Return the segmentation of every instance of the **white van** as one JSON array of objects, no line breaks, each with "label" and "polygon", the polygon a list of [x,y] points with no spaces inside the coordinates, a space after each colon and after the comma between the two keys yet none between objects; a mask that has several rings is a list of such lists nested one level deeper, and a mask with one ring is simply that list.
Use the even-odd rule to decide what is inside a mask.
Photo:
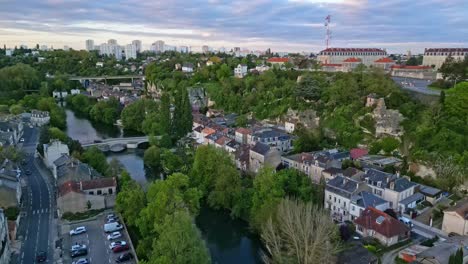
[{"label": "white van", "polygon": [[398,218],[400,222],[404,223],[406,225],[411,228],[413,227],[413,224],[411,220],[405,217],[400,217]]},{"label": "white van", "polygon": [[104,225],[104,231],[107,233],[109,233],[121,230],[123,229],[123,227],[120,223],[116,222],[111,223],[105,224]]}]

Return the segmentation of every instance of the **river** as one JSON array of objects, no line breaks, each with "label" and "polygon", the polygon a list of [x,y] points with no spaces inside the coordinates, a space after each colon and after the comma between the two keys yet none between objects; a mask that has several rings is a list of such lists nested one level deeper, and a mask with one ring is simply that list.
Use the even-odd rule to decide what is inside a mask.
[{"label": "river", "polygon": [[[213,263],[218,264],[253,264],[262,263],[261,258],[261,243],[258,237],[249,232],[247,223],[241,220],[231,218],[227,212],[211,209],[204,205],[196,219],[196,223],[210,251]],[[83,143],[107,138],[120,136],[125,134],[119,129],[112,126],[97,126],[85,118],[77,117],[72,111],[67,109],[66,111],[67,119],[67,127],[66,131],[68,136]],[[149,182],[146,176],[143,160],[143,150],[135,149],[137,150],[127,150],[123,153],[111,154],[107,156],[108,162],[113,158],[118,159],[130,174],[132,178],[146,188]]]}]

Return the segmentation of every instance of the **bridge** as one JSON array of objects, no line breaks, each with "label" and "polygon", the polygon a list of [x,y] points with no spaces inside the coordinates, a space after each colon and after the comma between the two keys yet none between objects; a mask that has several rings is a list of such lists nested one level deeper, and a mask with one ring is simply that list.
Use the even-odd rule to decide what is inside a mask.
[{"label": "bridge", "polygon": [[100,140],[95,142],[87,143],[82,143],[82,147],[84,148],[88,148],[94,146],[100,147],[109,146],[112,150],[112,146],[122,145],[126,147],[127,148],[137,148],[140,144],[149,142],[149,137],[147,136],[143,136],[139,137],[129,137],[115,138],[111,138]]},{"label": "bridge", "polygon": [[121,79],[131,79],[133,83],[133,79],[143,79],[146,77],[143,75],[121,75],[119,76],[77,76],[69,77],[69,80],[74,81],[94,80],[102,80]]}]

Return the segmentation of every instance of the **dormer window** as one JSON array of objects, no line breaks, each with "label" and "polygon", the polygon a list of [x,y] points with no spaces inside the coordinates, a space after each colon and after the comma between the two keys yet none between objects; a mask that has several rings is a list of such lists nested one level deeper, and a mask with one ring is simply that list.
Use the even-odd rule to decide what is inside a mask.
[{"label": "dormer window", "polygon": [[381,188],[381,182],[379,182],[381,181],[377,182],[377,187]]}]

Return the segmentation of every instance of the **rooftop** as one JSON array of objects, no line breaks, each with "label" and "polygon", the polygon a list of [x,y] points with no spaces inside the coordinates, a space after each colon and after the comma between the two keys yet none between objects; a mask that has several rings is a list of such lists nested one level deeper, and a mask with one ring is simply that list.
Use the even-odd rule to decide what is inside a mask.
[{"label": "rooftop", "polygon": [[275,63],[285,63],[289,61],[289,59],[287,58],[271,57],[273,58],[268,59],[267,62],[272,63],[272,62]]},{"label": "rooftop", "polygon": [[359,206],[363,208],[372,207],[376,207],[383,204],[388,203],[387,201],[371,193],[366,191],[363,191],[358,194],[359,195],[353,196],[352,201]]},{"label": "rooftop", "polygon": [[356,181],[342,176],[336,176],[336,177],[330,180],[326,183],[326,188],[327,190],[338,194],[342,196],[349,197],[357,190],[359,186],[359,182]]},{"label": "rooftop", "polygon": [[411,204],[411,203],[424,200],[424,195],[418,192],[400,201],[399,203],[406,206],[407,205]]},{"label": "rooftop", "polygon": [[388,238],[392,237],[406,234],[410,232],[410,230],[405,224],[383,212],[372,207],[367,207],[361,214],[361,216],[354,220],[355,224],[362,226],[367,229],[373,230],[378,233]]},{"label": "rooftop", "polygon": [[395,61],[387,57],[385,57],[380,59],[379,59],[374,62],[376,63],[394,63]]},{"label": "rooftop", "polygon": [[378,52],[387,53],[384,50],[376,48],[329,48],[322,51],[321,50],[321,54],[323,52]]},{"label": "rooftop", "polygon": [[455,212],[460,216],[465,219],[468,220],[468,197],[465,197],[464,199],[457,201],[455,205],[445,210],[445,212]]},{"label": "rooftop", "polygon": [[116,187],[117,184],[115,176],[111,178],[100,178],[86,181],[82,181],[80,182],[81,188],[81,190],[87,190],[105,188],[112,187]]},{"label": "rooftop", "polygon": [[352,57],[347,59],[346,59],[342,62],[345,63],[354,63],[361,62],[362,60],[358,58]]},{"label": "rooftop", "polygon": [[270,146],[267,145],[260,142],[257,142],[251,149],[251,151],[258,153],[262,155],[264,155],[270,150]]}]

